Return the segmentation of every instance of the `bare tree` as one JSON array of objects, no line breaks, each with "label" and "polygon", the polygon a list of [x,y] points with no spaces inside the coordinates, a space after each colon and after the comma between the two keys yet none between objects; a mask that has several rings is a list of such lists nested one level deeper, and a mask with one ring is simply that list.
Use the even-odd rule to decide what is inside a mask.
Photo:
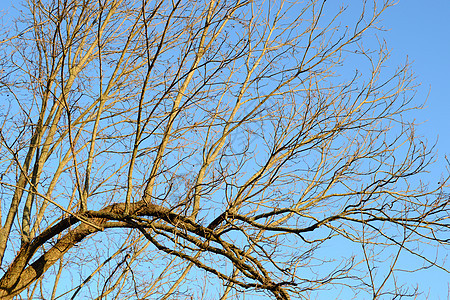
[{"label": "bare tree", "polygon": [[[378,298],[417,295],[420,291],[403,280],[402,273],[433,267],[447,270],[441,255],[433,255],[439,248],[448,246],[449,203],[442,190],[446,180],[434,187],[421,183],[421,177],[434,154],[414,132],[414,123],[407,120],[417,108],[412,100],[416,86],[408,67],[386,68],[390,50],[378,36],[380,14],[394,4],[390,1],[348,2],[350,7],[339,7],[332,1],[172,0],[27,0],[1,41],[1,216],[0,249],[1,265],[0,296],[5,299],[17,297],[52,299],[90,297],[97,299],[227,299],[265,295],[277,299],[311,299],[327,291]],[[408,266],[400,261],[409,255],[417,263]]]}]

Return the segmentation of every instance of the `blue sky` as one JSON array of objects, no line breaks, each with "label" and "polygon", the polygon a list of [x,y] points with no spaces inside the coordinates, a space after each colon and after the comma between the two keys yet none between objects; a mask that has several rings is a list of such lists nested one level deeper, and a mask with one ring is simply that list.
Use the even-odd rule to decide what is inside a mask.
[{"label": "blue sky", "polygon": [[[417,121],[424,123],[417,127],[417,133],[427,139],[430,145],[437,141],[436,149],[438,153],[437,161],[431,170],[430,177],[423,181],[438,181],[440,176],[445,176],[449,173],[446,167],[445,155],[450,156],[450,119],[449,115],[450,109],[450,78],[449,74],[450,66],[450,1],[444,0],[421,1],[417,0],[403,0],[384,14],[384,27],[391,29],[384,36],[388,45],[392,50],[392,61],[400,63],[407,57],[412,64],[412,69],[421,85],[417,90],[416,103],[422,103],[428,97],[424,110],[413,115]],[[429,299],[447,299],[450,295],[449,274],[435,269],[422,273],[420,277],[410,276],[413,281],[420,282],[430,290]]]},{"label": "blue sky", "polygon": [[[412,64],[412,69],[417,77],[417,81],[421,83],[415,101],[419,103],[423,102],[429,94],[425,109],[414,116],[419,122],[426,122],[418,127],[418,132],[433,143],[439,135],[437,147],[441,159],[447,154],[450,154],[450,130],[449,126],[450,98],[450,18],[450,0],[433,0],[429,1],[417,0],[403,0],[385,12],[382,24],[388,31],[383,35],[391,51],[392,58],[391,62],[397,64],[404,63],[407,57]],[[12,2],[18,1],[2,0],[0,4],[0,15],[3,15]],[[444,160],[441,160],[439,164],[443,164]]]},{"label": "blue sky", "polygon": [[[388,46],[391,50],[391,63],[397,65],[404,63],[408,59],[412,64],[412,69],[417,77],[417,82],[422,84],[417,90],[417,94],[415,100],[417,104],[423,103],[427,98],[425,109],[416,113],[413,118],[422,123],[418,128],[418,134],[427,139],[430,145],[437,141],[438,159],[433,169],[432,177],[438,177],[447,173],[444,156],[450,154],[450,129],[449,125],[450,99],[450,18],[450,0],[433,0],[429,1],[417,0],[401,0],[398,4],[385,12],[382,22],[383,27],[389,31],[381,35],[387,42]],[[0,15],[4,15],[11,4],[18,1],[0,0]]]},{"label": "blue sky", "polygon": [[[447,173],[444,156],[450,154],[450,116],[446,116],[450,113],[450,78],[449,74],[450,66],[450,0],[433,0],[429,1],[417,0],[401,0],[399,4],[387,11],[384,15],[382,24],[389,31],[382,35],[391,50],[392,57],[391,62],[396,65],[404,63],[408,59],[412,64],[412,69],[421,85],[417,90],[415,101],[418,105],[427,99],[426,108],[413,116],[419,122],[423,122],[418,128],[418,134],[427,139],[430,145],[437,141],[436,148],[439,156],[430,176],[425,181],[439,181],[441,175],[445,176]],[[448,288],[445,272],[438,272],[430,271],[425,278],[419,279],[433,290],[431,294],[433,299],[447,299],[449,286]],[[8,0],[0,0],[0,10],[7,8],[12,1]]]},{"label": "blue sky", "polygon": [[392,50],[392,61],[400,63],[406,60],[406,56],[412,63],[412,68],[417,77],[417,81],[421,83],[415,101],[419,103],[425,100],[430,91],[425,109],[414,116],[419,122],[426,122],[418,127],[418,133],[428,139],[431,145],[438,135],[437,149],[439,154],[438,160],[433,172],[433,176],[445,175],[444,155],[450,155],[450,130],[449,123],[450,119],[448,115],[450,111],[450,78],[449,74],[450,66],[450,1],[444,0],[421,1],[417,0],[403,0],[384,14],[384,27],[391,29],[384,36],[389,46]]}]

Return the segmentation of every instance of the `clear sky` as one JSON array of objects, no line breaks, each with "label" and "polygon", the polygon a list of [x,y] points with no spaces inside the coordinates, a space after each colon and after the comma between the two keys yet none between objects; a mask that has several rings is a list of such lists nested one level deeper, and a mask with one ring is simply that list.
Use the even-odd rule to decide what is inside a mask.
[{"label": "clear sky", "polygon": [[[448,172],[444,157],[448,155],[450,159],[450,32],[450,0],[400,0],[396,6],[387,11],[384,15],[382,25],[390,30],[383,35],[391,51],[392,58],[391,62],[397,64],[404,63],[407,58],[412,64],[412,69],[417,77],[417,81],[422,84],[417,90],[417,94],[415,100],[418,105],[428,97],[425,109],[413,115],[418,122],[425,122],[418,127],[417,133],[427,139],[430,145],[437,141],[438,156],[429,178],[424,181],[439,181],[441,175],[445,176]],[[433,290],[430,294],[431,299],[446,299],[450,294],[446,272],[428,273],[427,278],[419,278],[423,283]],[[0,16],[10,6],[11,0],[0,0]]]},{"label": "clear sky", "polygon": [[[414,115],[417,121],[424,123],[417,127],[417,133],[427,139],[430,145],[437,141],[436,148],[438,152],[437,160],[429,177],[423,180],[432,182],[439,179],[441,175],[445,176],[449,172],[446,166],[445,156],[450,156],[450,57],[450,0],[433,0],[429,1],[417,0],[403,0],[385,13],[383,25],[391,30],[384,35],[391,50],[393,61],[400,62],[404,61],[406,57],[412,62],[412,68],[418,80],[422,84],[417,90],[416,102],[420,103],[428,97],[424,110]],[[436,269],[420,274],[420,278],[415,277],[411,279],[422,284],[424,289],[430,289],[428,299],[449,299],[450,295],[449,274]]]},{"label": "clear sky", "polygon": [[[425,109],[421,112],[414,115],[417,121],[425,123],[418,127],[418,133],[426,138],[430,144],[434,143],[438,136],[437,147],[439,156],[436,168],[436,173],[439,169],[443,171],[432,175],[446,174],[444,155],[450,155],[450,73],[450,0],[432,0],[428,1],[418,0],[400,0],[398,4],[385,12],[382,24],[389,31],[382,35],[391,50],[393,64],[403,64],[407,58],[412,64],[412,69],[417,77],[417,81],[422,84],[417,90],[416,103],[422,103],[428,97]],[[17,4],[21,1],[0,0],[0,16],[6,13],[12,2]]]},{"label": "clear sky", "polygon": [[416,75],[418,82],[423,83],[418,89],[416,98],[417,104],[425,99],[430,91],[426,104],[426,108],[414,117],[419,121],[427,121],[422,125],[418,127],[418,133],[427,138],[431,145],[439,135],[437,148],[439,155],[434,175],[446,174],[444,155],[450,155],[450,74],[450,0],[433,0],[429,1],[417,0],[403,0],[384,14],[384,26],[391,29],[384,35],[391,50],[393,61],[402,62],[407,57],[412,63],[412,68]]}]

